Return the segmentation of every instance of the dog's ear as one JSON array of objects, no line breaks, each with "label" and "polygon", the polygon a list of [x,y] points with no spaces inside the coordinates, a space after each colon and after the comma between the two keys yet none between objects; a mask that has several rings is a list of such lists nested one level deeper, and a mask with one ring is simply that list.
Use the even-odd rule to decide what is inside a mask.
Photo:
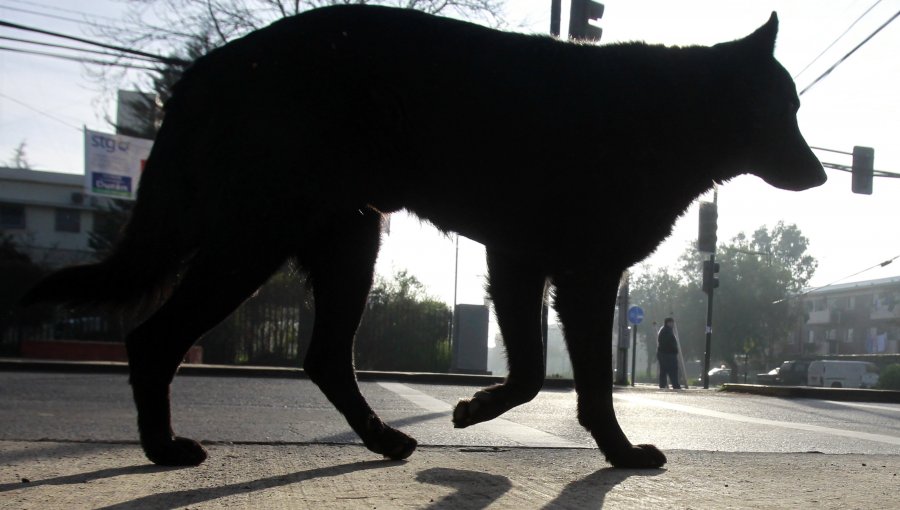
[{"label": "dog's ear", "polygon": [[753,54],[758,55],[773,56],[778,29],[778,22],[777,13],[773,11],[768,21],[754,32],[744,38],[729,42],[715,45],[715,47],[724,48],[731,48],[745,50]]},{"label": "dog's ear", "polygon": [[773,11],[768,21],[762,26],[744,39],[745,42],[754,46],[759,51],[764,52],[768,55],[773,55],[778,29],[778,22],[777,13]]}]

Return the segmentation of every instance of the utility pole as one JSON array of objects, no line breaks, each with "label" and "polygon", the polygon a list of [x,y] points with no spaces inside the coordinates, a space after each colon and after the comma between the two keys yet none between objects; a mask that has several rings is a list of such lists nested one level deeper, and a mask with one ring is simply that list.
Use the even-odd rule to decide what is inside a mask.
[{"label": "utility pole", "polygon": [[617,301],[618,309],[618,335],[616,365],[616,376],[613,384],[624,386],[628,384],[627,376],[629,341],[629,332],[627,315],[629,306],[629,277],[626,273],[622,283]]},{"label": "utility pole", "polygon": [[714,290],[718,285],[718,279],[716,275],[719,270],[719,264],[715,262],[715,254],[717,238],[716,234],[717,228],[717,190],[715,190],[712,203],[700,203],[700,215],[698,241],[698,251],[710,254],[708,259],[703,262],[702,289],[708,294],[705,339],[704,365],[702,376],[703,389],[708,389],[712,338],[712,325],[714,294]]},{"label": "utility pole", "polygon": [[[547,355],[548,345],[548,328],[549,310],[545,295],[543,298],[541,312],[541,333],[543,348],[543,355],[544,375],[546,376]],[[558,38],[560,35],[561,19],[561,0],[551,0],[551,13],[550,34]]]},{"label": "utility pole", "polygon": [[551,0],[551,19],[550,34],[556,37],[560,37],[561,17],[561,0]]}]

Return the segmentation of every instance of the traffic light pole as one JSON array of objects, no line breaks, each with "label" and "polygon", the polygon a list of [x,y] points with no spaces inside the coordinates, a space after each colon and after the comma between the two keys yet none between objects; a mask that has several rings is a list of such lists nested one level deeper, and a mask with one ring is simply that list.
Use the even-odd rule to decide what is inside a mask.
[{"label": "traffic light pole", "polygon": [[[710,354],[711,350],[712,330],[713,304],[714,286],[710,285],[708,292],[707,315],[706,321],[705,340],[704,368],[702,375],[703,388],[708,390],[709,386]],[[710,253],[709,262],[710,267],[714,267],[715,261],[715,253]]]}]

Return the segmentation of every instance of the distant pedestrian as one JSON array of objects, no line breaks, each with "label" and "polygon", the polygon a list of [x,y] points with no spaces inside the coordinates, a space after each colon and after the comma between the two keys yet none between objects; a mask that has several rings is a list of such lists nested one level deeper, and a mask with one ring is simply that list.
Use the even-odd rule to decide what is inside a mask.
[{"label": "distant pedestrian", "polygon": [[681,389],[679,382],[678,371],[678,343],[674,331],[674,319],[670,317],[664,320],[664,324],[658,333],[658,339],[657,358],[659,362],[659,387],[663,389],[667,388],[667,376],[671,383],[673,389]]}]

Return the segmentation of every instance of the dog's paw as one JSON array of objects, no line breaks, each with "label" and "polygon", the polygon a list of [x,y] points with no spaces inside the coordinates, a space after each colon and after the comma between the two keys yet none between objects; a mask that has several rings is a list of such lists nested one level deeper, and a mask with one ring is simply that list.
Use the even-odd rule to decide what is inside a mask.
[{"label": "dog's paw", "polygon": [[393,460],[400,460],[405,459],[411,455],[415,450],[417,446],[417,441],[408,435],[385,424],[377,416],[373,416],[369,418],[365,435],[361,435],[365,445],[369,450],[382,455]]},{"label": "dog's paw", "polygon": [[667,462],[666,456],[657,448],[653,445],[647,444],[641,444],[632,446],[613,455],[607,455],[606,458],[615,468],[632,469],[654,469],[659,468]]},{"label": "dog's paw", "polygon": [[204,462],[207,457],[207,452],[199,443],[191,439],[180,437],[174,437],[166,440],[146,441],[142,444],[143,448],[148,459],[155,464],[163,466],[196,466]]},{"label": "dog's paw", "polygon": [[452,420],[455,428],[464,428],[475,424],[493,419],[505,412],[508,408],[499,405],[495,396],[486,391],[479,391],[470,399],[460,399],[454,410]]}]

